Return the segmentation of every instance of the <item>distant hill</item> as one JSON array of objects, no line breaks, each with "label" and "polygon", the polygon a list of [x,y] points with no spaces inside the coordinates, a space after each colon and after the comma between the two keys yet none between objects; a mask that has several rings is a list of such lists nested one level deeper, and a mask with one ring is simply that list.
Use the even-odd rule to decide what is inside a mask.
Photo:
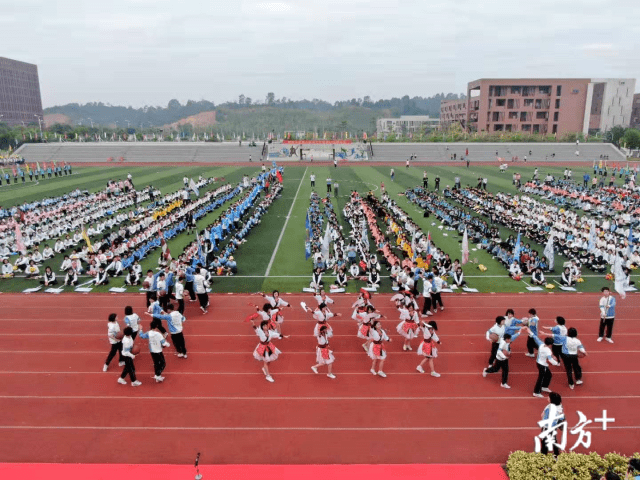
[{"label": "distant hill", "polygon": [[464,98],[464,95],[450,94],[438,94],[432,97],[405,97],[374,101],[367,97],[330,103],[319,99],[294,101],[285,97],[278,99],[270,92],[264,102],[256,102],[240,94],[238,102],[227,102],[217,106],[211,101],[188,101],[184,106],[177,100],[171,100],[166,107],[147,106],[140,108],[107,105],[103,103],[71,104],[47,108],[43,113],[53,121],[47,121],[48,127],[55,123],[68,123],[89,126],[92,121],[94,125],[126,127],[145,130],[150,127],[179,129],[183,126],[190,125],[197,129],[215,125],[218,130],[229,132],[268,132],[274,130],[279,134],[285,130],[324,131],[340,130],[356,132],[361,131],[374,132],[376,119],[387,116],[412,115],[428,115],[439,118],[440,104],[443,100]]}]

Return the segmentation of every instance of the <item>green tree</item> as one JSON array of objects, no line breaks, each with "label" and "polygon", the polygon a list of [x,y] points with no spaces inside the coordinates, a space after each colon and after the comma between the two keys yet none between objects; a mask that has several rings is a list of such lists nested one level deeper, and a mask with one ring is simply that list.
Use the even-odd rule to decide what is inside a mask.
[{"label": "green tree", "polygon": [[621,143],[626,146],[626,148],[632,149],[636,149],[640,148],[640,131],[636,129],[630,128],[625,131],[624,135],[621,140]]},{"label": "green tree", "polygon": [[275,95],[273,92],[269,92],[267,95],[266,100],[267,105],[273,105],[275,101]]},{"label": "green tree", "polygon": [[625,135],[625,129],[621,126],[615,126],[606,133],[605,137],[607,141],[618,145],[620,144],[620,139]]}]

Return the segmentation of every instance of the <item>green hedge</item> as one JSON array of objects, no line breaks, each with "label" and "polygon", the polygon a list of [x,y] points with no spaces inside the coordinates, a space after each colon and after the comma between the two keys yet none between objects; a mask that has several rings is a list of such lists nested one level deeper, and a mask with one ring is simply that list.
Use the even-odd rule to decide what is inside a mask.
[{"label": "green hedge", "polygon": [[[537,453],[530,453],[522,451],[514,451],[509,457],[506,467],[510,480],[587,480],[598,479],[608,471],[612,471],[624,478],[627,470],[629,458],[615,453],[609,453],[602,457],[593,451],[589,455],[574,453],[561,453],[556,461],[552,455],[544,455]],[[640,453],[635,453],[633,457],[640,458]]]}]

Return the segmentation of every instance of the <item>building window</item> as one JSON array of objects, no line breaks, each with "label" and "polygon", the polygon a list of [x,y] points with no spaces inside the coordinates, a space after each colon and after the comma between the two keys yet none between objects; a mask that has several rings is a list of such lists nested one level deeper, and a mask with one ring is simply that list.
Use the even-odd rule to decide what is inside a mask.
[{"label": "building window", "polygon": [[559,119],[559,112],[555,112],[554,115],[554,122],[557,122]]},{"label": "building window", "polygon": [[547,112],[536,112],[536,119],[547,119]]},{"label": "building window", "polygon": [[500,113],[498,112],[493,112],[492,117],[492,121],[494,121],[495,122],[500,120]]},{"label": "building window", "polygon": [[524,101],[524,105],[525,107],[529,107],[533,106],[533,99],[525,99]]},{"label": "building window", "polygon": [[539,86],[539,93],[542,94],[546,95],[550,95],[551,91],[551,87],[549,86]]},{"label": "building window", "polygon": [[556,99],[555,102],[555,108],[558,109],[560,108],[560,99]]},{"label": "building window", "polygon": [[562,86],[560,85],[559,84],[556,88],[556,96],[560,97],[561,96]]},{"label": "building window", "polygon": [[535,108],[538,109],[542,108],[542,100],[540,99],[536,99],[535,102]]},{"label": "building window", "polygon": [[514,99],[508,99],[507,102],[507,108],[509,109],[513,109],[514,107]]},{"label": "building window", "polygon": [[522,122],[527,121],[527,113],[525,112],[520,112],[520,121]]},{"label": "building window", "polygon": [[540,125],[538,124],[534,124],[533,127],[533,133],[536,134],[540,133]]},{"label": "building window", "polygon": [[552,128],[552,134],[557,134],[558,129],[558,125],[556,124],[554,124]]},{"label": "building window", "polygon": [[508,117],[510,119],[516,119],[517,121],[518,116],[518,112],[509,112]]},{"label": "building window", "polygon": [[501,124],[494,124],[494,131],[503,131],[503,125]]},{"label": "building window", "polygon": [[511,89],[511,94],[520,94],[521,92],[521,87],[519,86],[512,86]]},{"label": "building window", "polygon": [[530,132],[531,130],[531,125],[529,124],[523,124],[522,127],[522,131],[525,132]]},{"label": "building window", "polygon": [[504,99],[497,99],[496,102],[496,106],[499,107],[504,107],[506,103],[506,100]]}]

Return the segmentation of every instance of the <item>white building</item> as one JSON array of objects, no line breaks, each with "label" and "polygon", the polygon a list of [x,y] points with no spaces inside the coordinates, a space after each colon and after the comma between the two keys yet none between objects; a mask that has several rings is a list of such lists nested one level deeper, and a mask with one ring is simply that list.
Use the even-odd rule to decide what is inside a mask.
[{"label": "white building", "polygon": [[409,136],[411,134],[420,133],[425,126],[429,130],[438,128],[440,124],[440,120],[437,118],[431,118],[430,116],[416,115],[404,115],[399,118],[382,118],[377,120],[377,136],[380,137],[386,134],[394,133],[397,135]]},{"label": "white building", "polygon": [[583,133],[587,134],[591,130],[605,132],[618,125],[626,127],[630,127],[636,79],[610,79],[591,79],[588,85],[587,96],[583,126]]}]

